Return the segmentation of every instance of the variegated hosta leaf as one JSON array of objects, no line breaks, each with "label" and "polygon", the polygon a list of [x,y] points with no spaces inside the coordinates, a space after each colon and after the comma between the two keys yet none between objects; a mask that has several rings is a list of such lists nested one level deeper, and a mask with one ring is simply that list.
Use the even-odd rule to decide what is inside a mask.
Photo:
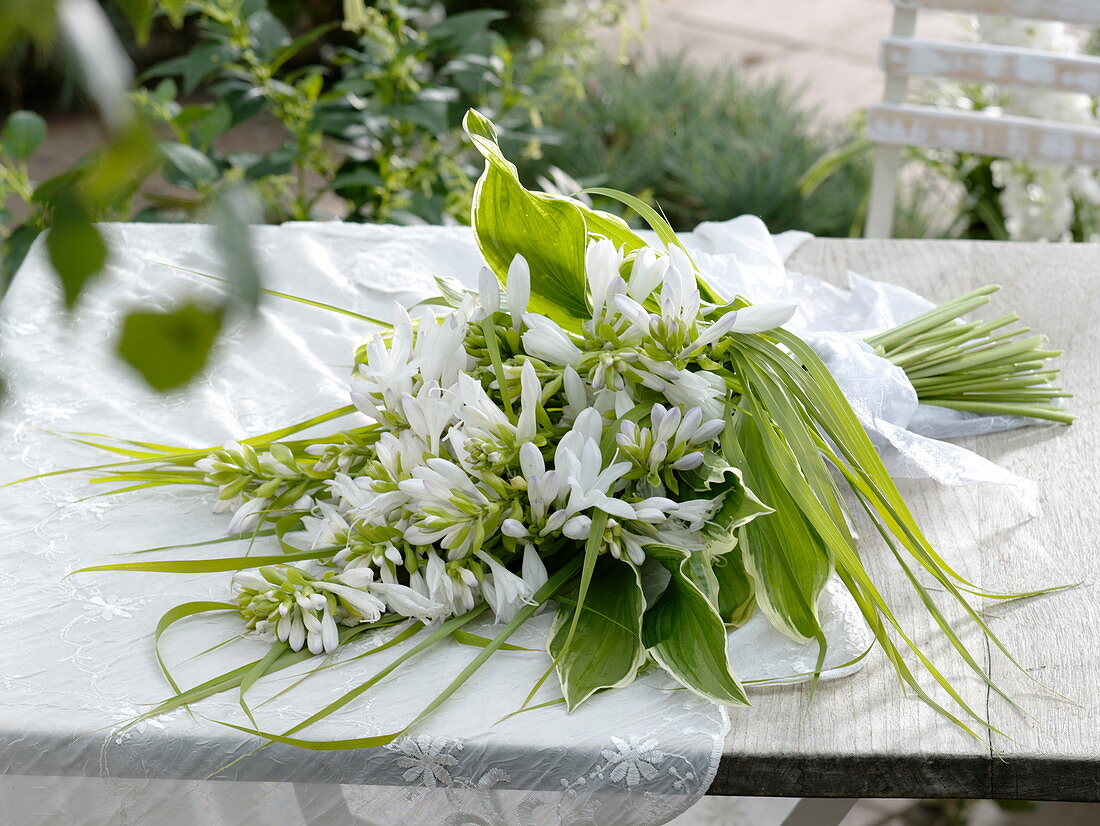
[{"label": "variegated hosta leaf", "polygon": [[729,667],[725,626],[715,607],[693,580],[688,570],[688,559],[660,558],[671,576],[668,585],[652,607],[647,610],[643,619],[642,640],[653,659],[685,687],[706,698],[726,705],[749,705],[748,697]]},{"label": "variegated hosta leaf", "polygon": [[571,711],[599,690],[629,685],[646,658],[641,642],[641,628],[644,603],[640,581],[636,569],[628,563],[605,557],[598,564],[590,584],[571,640],[565,645],[574,616],[574,595],[560,601],[558,612],[550,634],[549,651],[554,660],[567,707]]},{"label": "variegated hosta leaf", "polygon": [[738,627],[744,624],[756,611],[756,586],[745,567],[743,556],[744,545],[748,542],[743,527],[736,541],[742,547],[736,547],[735,552],[727,553],[715,558],[712,568],[718,587],[717,607],[720,615],[725,623]]},{"label": "variegated hosta leaf", "polygon": [[741,417],[737,440],[722,445],[729,455],[741,452],[740,462],[754,489],[775,511],[746,524],[742,529],[741,554],[745,569],[754,582],[757,602],[763,613],[778,630],[798,641],[823,638],[817,610],[817,600],[832,570],[831,556],[828,549],[803,513],[789,486],[800,486],[814,496],[808,482],[795,463],[792,473],[777,473],[768,451],[789,450],[780,434],[768,425],[766,413],[751,397],[745,396],[753,414]]},{"label": "variegated hosta leaf", "polygon": [[502,282],[506,280],[508,269],[515,255],[520,254],[527,260],[531,274],[530,310],[549,316],[564,326],[576,329],[589,312],[585,288],[585,257],[587,229],[580,209],[573,200],[527,191],[520,182],[516,168],[503,155],[497,143],[495,126],[475,110],[469,110],[464,119],[464,128],[478,150],[486,159],[485,169],[475,188],[472,207],[472,219],[478,246],[488,265]]},{"label": "variegated hosta leaf", "polygon": [[[713,540],[711,544],[711,553],[720,554],[732,550],[734,545],[733,538],[737,529],[759,517],[772,512],[773,508],[766,504],[745,484],[742,471],[736,467],[728,466],[712,475],[713,481],[707,487],[707,498],[723,495],[721,506],[704,528],[704,533]],[[723,434],[723,442],[737,439],[731,418]]]}]

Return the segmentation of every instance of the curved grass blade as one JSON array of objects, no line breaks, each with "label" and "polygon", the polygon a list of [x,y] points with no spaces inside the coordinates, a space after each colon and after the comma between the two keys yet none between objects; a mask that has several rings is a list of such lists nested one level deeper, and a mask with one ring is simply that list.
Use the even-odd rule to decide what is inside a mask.
[{"label": "curved grass blade", "polygon": [[[299,303],[350,317],[386,328],[391,327],[391,323],[353,311],[323,302],[265,288],[259,288],[260,292],[275,297]],[[153,263],[183,272],[227,284],[231,282],[227,279],[182,266],[154,259],[145,259]]]},{"label": "curved grass blade", "polygon": [[171,560],[147,562],[122,563],[91,566],[78,569],[69,574],[103,571],[123,571],[191,574],[242,570],[296,561],[326,559],[340,549],[334,546],[317,550],[276,555],[231,557],[203,560]]}]

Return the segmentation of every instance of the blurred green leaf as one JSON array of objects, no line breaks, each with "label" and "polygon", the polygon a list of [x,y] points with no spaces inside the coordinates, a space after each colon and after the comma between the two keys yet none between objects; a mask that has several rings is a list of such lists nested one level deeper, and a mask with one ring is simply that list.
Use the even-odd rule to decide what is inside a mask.
[{"label": "blurred green leaf", "polygon": [[157,391],[166,391],[179,387],[192,379],[203,369],[221,326],[222,310],[203,307],[193,303],[187,303],[172,310],[134,311],[125,318],[117,352],[129,364]]},{"label": "blurred green leaf", "polygon": [[251,242],[251,225],[260,222],[260,205],[252,193],[242,187],[230,187],[223,191],[215,207],[214,222],[214,239],[223,260],[223,277],[232,284],[235,297],[249,310],[255,309],[259,299],[261,279]]},{"label": "blurred green leaf", "polygon": [[167,15],[174,26],[179,27],[182,23],[185,15],[187,2],[186,0],[159,0],[159,6]]},{"label": "blurred green leaf", "polygon": [[167,163],[165,174],[171,183],[194,188],[201,185],[214,182],[218,176],[217,167],[209,157],[193,147],[182,143],[162,143],[159,148]]},{"label": "blurred green leaf", "polygon": [[154,0],[115,0],[116,4],[128,18],[134,29],[136,39],[139,45],[143,45],[147,42],[154,10]]},{"label": "blurred green leaf", "polygon": [[219,100],[200,118],[193,122],[190,132],[193,142],[204,149],[209,148],[213,140],[228,131],[233,126],[233,114],[228,104],[224,101]]},{"label": "blurred green leaf", "polygon": [[54,38],[56,25],[55,0],[37,0],[33,2],[26,0],[0,0],[0,53],[6,52],[13,42],[24,37],[39,45],[47,44]]},{"label": "blurred green leaf", "polygon": [[332,180],[330,186],[334,191],[362,186],[374,187],[383,185],[383,180],[379,174],[370,168],[360,167],[336,175]]},{"label": "blurred green leaf", "polygon": [[45,137],[47,129],[45,120],[35,112],[20,110],[11,114],[0,133],[0,149],[14,159],[21,161],[27,160],[39,146]]},{"label": "blurred green leaf", "polygon": [[16,228],[9,236],[6,242],[6,248],[0,266],[0,296],[3,295],[34,241],[40,233],[39,229],[29,224],[25,224]]},{"label": "blurred green leaf", "polygon": [[459,50],[475,35],[479,36],[486,32],[494,21],[500,20],[508,17],[508,13],[498,9],[480,9],[450,15],[443,20],[425,29],[425,36],[434,41],[440,48]]},{"label": "blurred green leaf", "polygon": [[81,181],[81,190],[91,209],[111,208],[112,203],[130,198],[138,187],[159,165],[156,147],[145,124],[137,117],[120,130],[113,134],[107,144],[89,165]]},{"label": "blurred green leaf", "polygon": [[182,64],[183,86],[184,93],[189,94],[195,91],[201,82],[213,72],[232,60],[235,51],[230,47],[223,44],[205,44],[193,49]]},{"label": "blurred green leaf", "polygon": [[273,58],[271,62],[271,70],[276,70],[293,57],[311,45],[330,31],[340,25],[339,21],[334,21],[313,29],[301,35],[280,50]]},{"label": "blurred green leaf", "polygon": [[91,222],[84,208],[71,189],[54,200],[54,222],[47,232],[46,246],[50,261],[61,282],[66,309],[71,310],[88,282],[101,271],[107,260],[107,248],[99,232]]},{"label": "blurred green leaf", "polygon": [[291,38],[286,28],[275,15],[265,8],[250,15],[247,19],[250,43],[262,59],[266,61],[275,56],[279,50],[291,44]]}]

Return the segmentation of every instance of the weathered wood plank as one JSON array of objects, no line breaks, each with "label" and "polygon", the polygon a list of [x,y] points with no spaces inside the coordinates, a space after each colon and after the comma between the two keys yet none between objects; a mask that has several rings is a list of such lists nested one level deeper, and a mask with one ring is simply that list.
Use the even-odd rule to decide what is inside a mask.
[{"label": "weathered wood plank", "polygon": [[1047,89],[1096,95],[1100,90],[1100,57],[1058,54],[1039,50],[987,44],[977,44],[891,36],[883,40],[880,52],[880,65],[888,75],[936,77],[972,82],[1001,84],[1021,87]]},{"label": "weathered wood plank", "polygon": [[1093,0],[893,0],[895,6],[905,10],[921,9],[988,14],[1096,25],[1100,24],[1100,5]]},{"label": "weathered wood plank", "polygon": [[899,146],[915,146],[934,147],[997,157],[1016,158],[1071,165],[1100,166],[1100,128],[1058,123],[1014,116],[990,116],[977,113],[939,109],[927,106],[883,104],[869,106],[867,122],[867,137],[872,143]]},{"label": "weathered wood plank", "polygon": [[[1038,719],[1031,722],[994,697],[951,656],[884,551],[864,530],[861,550],[904,624],[919,629],[917,637],[990,721],[1017,742],[994,734],[989,743],[974,741],[901,690],[886,659],[876,654],[858,676],[821,685],[809,706],[809,687],[778,689],[756,696],[754,709],[737,710],[712,794],[866,797],[962,797],[1100,801],[1100,707],[1094,694],[1100,685],[1100,601],[1093,587],[1008,604],[987,606],[995,630],[1024,667],[1081,705],[1070,704],[1039,688],[1000,655],[990,655],[971,625],[959,626],[1001,686]],[[1070,349],[1064,361],[1065,384],[1078,395],[1071,403],[1081,419],[1071,428],[1042,426],[965,440],[961,443],[1037,482],[1041,513],[1031,517],[1023,500],[1007,489],[984,486],[949,490],[924,483],[903,483],[903,491],[934,544],[966,574],[987,586],[1014,590],[1088,579],[1096,568],[1100,478],[1100,334],[1092,321],[1100,310],[1100,246],[1041,245],[943,242],[817,240],[801,249],[791,267],[840,283],[847,269],[914,289],[939,301],[986,283],[1005,285],[994,311],[1016,310],[1035,329]]]}]

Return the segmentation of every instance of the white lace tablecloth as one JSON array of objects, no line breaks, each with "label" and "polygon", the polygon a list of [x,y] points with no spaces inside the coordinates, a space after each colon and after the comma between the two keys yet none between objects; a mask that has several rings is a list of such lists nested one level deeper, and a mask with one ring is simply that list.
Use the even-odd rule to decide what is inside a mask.
[{"label": "white lace tablecloth", "polygon": [[[55,476],[0,490],[0,633],[0,823],[196,823],[577,824],[621,826],[664,823],[698,800],[712,780],[729,722],[724,710],[681,690],[654,671],[624,690],[599,696],[571,716],[555,705],[496,722],[517,707],[549,661],[543,652],[500,652],[453,699],[411,734],[382,750],[320,752],[273,745],[230,765],[258,743],[214,721],[248,723],[231,693],[117,733],[118,724],[169,695],[153,654],[152,631],[160,614],[180,601],[227,598],[227,576],[122,573],[66,574],[84,565],[123,560],[123,552],[223,536],[227,520],[211,513],[208,490],[159,488],[97,499],[85,476]],[[11,393],[0,417],[4,481],[34,473],[104,461],[101,452],[56,435],[60,431],[89,431],[145,441],[203,446],[266,431],[346,403],[346,382],[353,347],[367,330],[353,319],[269,298],[258,319],[232,321],[205,376],[186,392],[156,396],[112,355],[121,312],[139,305],[169,306],[181,297],[210,296],[217,287],[156,262],[219,273],[207,227],[187,225],[107,225],[112,262],[71,319],[65,319],[41,244],[32,250],[3,305],[1,354]],[[270,287],[380,316],[393,301],[410,303],[434,293],[433,272],[474,284],[480,263],[469,229],[293,224],[255,229],[254,239]],[[796,331],[858,329],[874,308],[911,315],[921,309],[899,298],[864,308],[876,285],[849,293],[783,272],[782,259],[802,238],[782,235],[777,245],[755,220],[701,226],[689,239],[718,286],[749,290],[754,299],[795,295],[805,304]],[[475,655],[476,649],[446,643],[302,736],[320,739],[363,736],[396,730]],[[262,729],[280,732],[381,668],[403,649],[397,648],[299,679],[315,662],[264,679],[249,695]],[[168,632],[161,646],[181,685],[192,685],[263,654],[260,643],[238,639],[196,658],[198,653],[239,633],[239,622],[227,615],[186,621]],[[817,650],[781,638],[758,616],[730,638],[731,661],[745,680],[785,678],[812,670]],[[831,645],[827,667],[849,662],[867,647],[869,636],[845,593],[833,584],[821,603]],[[865,404],[864,421],[903,466],[916,399],[899,414]],[[161,553],[163,558],[244,553],[243,542]],[[549,616],[531,622],[513,642],[541,650]],[[955,483],[997,474],[977,460]],[[362,639],[339,656],[344,661],[373,645]],[[558,696],[550,679],[535,702]],[[876,384],[869,396],[895,400]]]}]

